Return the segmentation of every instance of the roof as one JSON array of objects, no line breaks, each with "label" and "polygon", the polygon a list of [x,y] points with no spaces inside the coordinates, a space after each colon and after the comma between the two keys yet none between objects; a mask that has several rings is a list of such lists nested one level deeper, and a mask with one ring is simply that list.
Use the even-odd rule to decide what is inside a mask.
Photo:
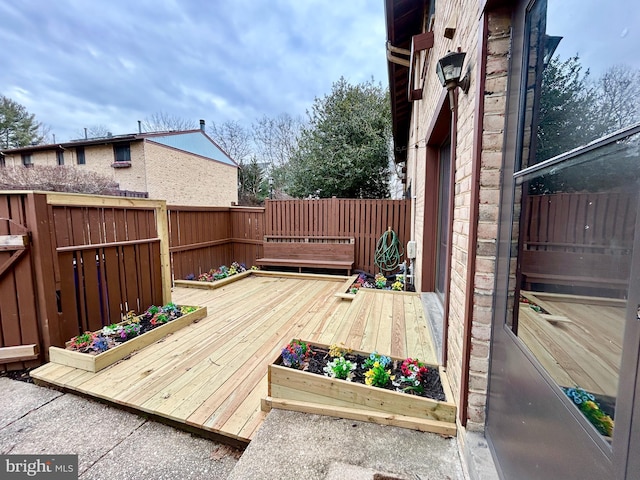
[{"label": "roof", "polygon": [[62,150],[95,145],[104,145],[128,142],[149,141],[180,150],[236,167],[236,162],[232,159],[201,129],[194,130],[163,132],[129,134],[95,138],[91,138],[62,143],[38,145],[33,145],[0,151],[0,154],[5,155],[17,154],[51,150]]},{"label": "roof", "polygon": [[[406,151],[409,140],[411,113],[412,105],[408,98],[408,76],[409,68],[392,62],[388,62],[389,81],[392,115],[392,130],[394,142],[394,158],[397,163],[406,161]],[[387,39],[388,43],[395,47],[410,50],[412,36],[422,33],[422,25],[426,0],[385,0],[385,8]]]},{"label": "roof", "polygon": [[210,137],[200,130],[174,133],[147,137],[147,140],[204,157],[218,161],[225,164],[237,167],[236,162],[231,159]]}]

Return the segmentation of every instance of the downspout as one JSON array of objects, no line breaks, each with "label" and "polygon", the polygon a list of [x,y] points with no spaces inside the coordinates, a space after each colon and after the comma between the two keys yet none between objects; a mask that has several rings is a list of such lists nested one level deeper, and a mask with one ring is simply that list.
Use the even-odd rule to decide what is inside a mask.
[{"label": "downspout", "polygon": [[479,211],[481,162],[485,87],[486,69],[488,20],[484,11],[480,19],[479,38],[479,46],[477,62],[478,68],[475,95],[474,135],[475,139],[473,147],[470,210],[469,217],[471,223],[470,227],[467,260],[466,296],[464,317],[462,363],[462,370],[460,390],[459,419],[462,426],[466,427],[468,411],[469,385],[473,311],[474,305],[474,288],[475,282]]}]

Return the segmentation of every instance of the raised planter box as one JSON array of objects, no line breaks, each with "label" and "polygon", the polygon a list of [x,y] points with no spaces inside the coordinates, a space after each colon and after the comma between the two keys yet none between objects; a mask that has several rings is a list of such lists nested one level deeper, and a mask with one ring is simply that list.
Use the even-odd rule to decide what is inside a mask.
[{"label": "raised planter box", "polygon": [[124,358],[135,351],[139,350],[184,327],[200,319],[204,318],[207,314],[207,307],[197,307],[197,310],[184,315],[172,321],[140,335],[104,352],[94,355],[66,349],[53,346],[49,348],[49,362],[65,365],[95,373]]},{"label": "raised planter box", "polygon": [[[287,367],[280,365],[281,357],[268,367],[268,397],[262,401],[262,409],[267,411],[273,408],[297,411],[396,426],[446,435],[456,435],[456,405],[452,402],[453,396],[446,376],[441,367],[431,366],[439,370],[446,401],[439,401],[428,398],[332,378]],[[327,348],[329,346],[307,342],[312,347],[317,346]],[[368,356],[365,352],[353,352]],[[390,357],[394,360],[405,360],[395,357]]]}]

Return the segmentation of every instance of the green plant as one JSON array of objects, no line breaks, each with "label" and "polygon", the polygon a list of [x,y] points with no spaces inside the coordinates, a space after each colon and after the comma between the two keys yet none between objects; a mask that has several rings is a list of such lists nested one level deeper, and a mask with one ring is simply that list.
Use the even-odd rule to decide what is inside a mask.
[{"label": "green plant", "polygon": [[385,288],[387,280],[386,279],[382,274],[379,273],[375,275],[375,282],[376,288],[381,289]]},{"label": "green plant", "polygon": [[369,369],[373,367],[376,362],[380,364],[384,368],[391,364],[391,358],[383,355],[379,355],[374,350],[369,356],[363,363],[363,368]]},{"label": "green plant", "polygon": [[332,361],[327,363],[323,370],[326,376],[333,378],[341,379],[351,381],[352,376],[352,372],[357,368],[357,365],[341,356],[339,356]]},{"label": "green plant", "polygon": [[384,387],[392,380],[394,380],[394,376],[391,375],[391,370],[384,367],[380,362],[376,361],[370,369],[365,372],[365,384],[372,386],[380,387]]},{"label": "green plant", "polygon": [[169,315],[166,313],[156,313],[152,318],[150,322],[151,324],[155,326],[167,323],[169,320]]},{"label": "green plant", "polygon": [[402,291],[404,287],[404,284],[402,283],[403,282],[397,281],[392,284],[392,290],[397,291]]},{"label": "green plant", "polygon": [[429,370],[425,364],[417,359],[407,358],[402,363],[400,369],[402,374],[398,380],[393,382],[399,391],[410,393],[411,392],[421,394],[425,391],[422,382],[426,377]]},{"label": "green plant", "polygon": [[597,403],[594,395],[579,387],[563,389],[565,393],[574,403],[578,408],[602,435],[611,436],[613,432],[614,422],[612,418],[601,410],[599,404]]},{"label": "green plant", "polygon": [[89,331],[72,338],[69,345],[72,349],[79,350],[85,348],[89,346],[93,340],[95,335]]}]

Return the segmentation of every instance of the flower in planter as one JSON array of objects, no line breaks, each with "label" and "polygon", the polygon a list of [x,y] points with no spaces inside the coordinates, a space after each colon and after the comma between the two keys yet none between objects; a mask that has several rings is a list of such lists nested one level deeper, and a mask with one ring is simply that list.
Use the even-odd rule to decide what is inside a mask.
[{"label": "flower in planter", "polygon": [[338,357],[342,357],[346,354],[351,353],[351,350],[349,349],[344,348],[336,344],[332,344],[329,349],[329,355],[333,358]]},{"label": "flower in planter", "polygon": [[380,273],[379,273],[375,275],[375,284],[376,288],[380,289],[384,289],[386,286],[386,281],[387,283],[386,277]]},{"label": "flower in planter", "polygon": [[421,381],[423,380],[428,372],[427,366],[422,362],[416,359],[408,358],[402,362],[401,366],[401,370],[404,377]]},{"label": "flower in planter", "polygon": [[93,333],[87,331],[87,332],[72,338],[70,341],[70,348],[76,350],[80,350],[88,347],[91,343],[93,341],[94,335]]},{"label": "flower in planter", "polygon": [[206,272],[199,275],[198,274],[197,280],[200,281],[206,282],[208,281],[212,281],[213,279],[210,273],[208,272]]},{"label": "flower in planter", "polygon": [[374,350],[370,355],[363,363],[363,368],[371,369],[376,362],[384,368],[385,368],[391,364],[391,358],[383,355],[379,355]]},{"label": "flower in planter", "polygon": [[393,382],[394,386],[398,387],[397,390],[408,393],[412,392],[420,394],[424,393],[424,388],[422,381],[426,379],[426,376],[429,370],[425,364],[416,359],[408,358],[403,361],[400,368],[403,375],[398,380]]},{"label": "flower in planter", "polygon": [[101,334],[106,337],[112,337],[117,335],[118,333],[118,325],[116,324],[111,324],[113,325],[106,326],[101,330]]},{"label": "flower in planter", "polygon": [[189,313],[191,313],[197,310],[197,308],[193,306],[184,306],[180,307],[180,310],[183,315],[185,315]]},{"label": "flower in planter", "polygon": [[326,376],[333,378],[341,379],[351,381],[353,375],[353,371],[357,368],[357,365],[341,356],[338,356],[332,361],[327,364],[323,369]]},{"label": "flower in planter", "polygon": [[122,340],[127,340],[135,337],[139,335],[141,327],[139,323],[130,323],[123,325],[119,326],[118,333]]},{"label": "flower in planter", "polygon": [[101,335],[95,336],[90,346],[93,351],[100,353],[105,351],[109,349],[109,344],[107,338]]},{"label": "flower in planter", "polygon": [[380,387],[384,387],[391,381],[396,378],[391,374],[391,369],[386,369],[379,361],[375,361],[371,368],[365,372],[365,384],[372,386]]},{"label": "flower in planter", "polygon": [[308,359],[312,352],[309,346],[304,342],[298,340],[294,340],[283,348],[281,353],[283,364],[288,367],[299,369],[303,369],[306,365]]},{"label": "flower in planter", "polygon": [[563,388],[566,394],[574,403],[578,408],[602,435],[611,436],[613,432],[614,424],[614,420],[608,415],[601,410],[599,405],[596,401],[595,396],[581,388],[578,387],[574,388]]},{"label": "flower in planter", "polygon": [[392,284],[392,290],[397,291],[402,291],[404,287],[404,284],[402,283],[403,282],[397,281]]},{"label": "flower in planter", "polygon": [[161,325],[167,323],[169,320],[169,315],[166,313],[156,313],[151,319],[150,324],[156,326]]}]

